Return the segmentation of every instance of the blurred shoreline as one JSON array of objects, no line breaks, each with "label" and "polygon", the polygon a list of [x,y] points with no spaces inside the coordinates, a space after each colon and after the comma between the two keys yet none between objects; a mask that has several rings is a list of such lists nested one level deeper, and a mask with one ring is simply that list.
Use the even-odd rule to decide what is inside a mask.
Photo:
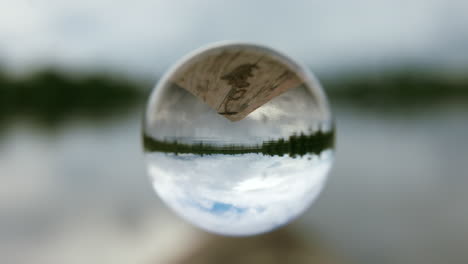
[{"label": "blurred shoreline", "polygon": [[[46,127],[55,127],[69,118],[101,119],[122,114],[138,107],[142,108],[154,84],[146,80],[138,80],[117,75],[102,73],[86,73],[74,74],[50,68],[23,75],[14,75],[0,69],[0,129],[10,120],[23,119],[32,120]],[[402,67],[388,70],[339,74],[332,78],[328,76],[322,79],[318,75],[330,99],[332,106],[342,105],[390,114],[406,113],[410,111],[418,111],[440,105],[453,104],[468,105],[468,75],[460,74],[437,73],[433,70],[425,70],[415,67],[414,69]]]}]

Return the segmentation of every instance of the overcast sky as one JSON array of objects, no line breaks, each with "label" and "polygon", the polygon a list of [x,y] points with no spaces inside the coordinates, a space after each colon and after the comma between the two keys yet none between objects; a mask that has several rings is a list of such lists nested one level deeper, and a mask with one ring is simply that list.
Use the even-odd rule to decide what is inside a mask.
[{"label": "overcast sky", "polygon": [[219,233],[238,235],[253,234],[266,231],[283,224],[295,217],[308,207],[321,191],[333,159],[333,154],[331,150],[323,151],[319,156],[313,154],[297,158],[275,156],[271,157],[256,154],[234,155],[212,155],[204,156],[155,153],[147,154],[148,171],[156,191],[167,204],[178,213],[200,227]]},{"label": "overcast sky", "polygon": [[102,69],[148,76],[159,74],[182,55],[204,44],[221,40],[237,40],[258,42],[277,48],[310,65],[316,71],[349,69],[356,66],[369,66],[404,63],[435,63],[441,65],[468,64],[468,0],[400,0],[310,1],[304,0],[294,1],[248,0],[226,1],[195,0],[191,1],[143,0],[122,1],[74,0],[0,0],[0,64],[21,70],[44,65],[54,65],[74,69]]}]

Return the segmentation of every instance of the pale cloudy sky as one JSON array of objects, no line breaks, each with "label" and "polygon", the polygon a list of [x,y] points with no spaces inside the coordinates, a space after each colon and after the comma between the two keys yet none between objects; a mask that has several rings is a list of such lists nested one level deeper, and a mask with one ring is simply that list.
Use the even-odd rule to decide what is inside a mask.
[{"label": "pale cloudy sky", "polygon": [[143,0],[121,1],[99,0],[18,0],[12,1],[0,0],[0,64],[20,70],[43,65],[56,65],[72,69],[90,69],[97,68],[148,76],[158,74],[181,56],[197,47],[210,42],[222,40],[237,40],[258,42],[277,48],[309,64],[317,71],[344,69],[357,65],[380,65],[409,62],[423,63],[428,62],[444,65],[468,64],[468,30],[468,0],[400,0],[308,1],[304,0],[292,1],[249,0],[227,1],[196,0],[191,1]]},{"label": "pale cloudy sky", "polygon": [[320,156],[312,155],[296,158],[275,156],[271,158],[256,154],[234,155],[230,156],[220,155],[197,156],[193,155],[178,155],[159,153],[147,153],[148,171],[152,179],[154,188],[163,200],[178,213],[196,225],[211,231],[224,234],[237,235],[253,234],[266,231],[284,224],[297,216],[305,210],[321,191],[333,159],[333,154],[331,150],[323,151]]}]

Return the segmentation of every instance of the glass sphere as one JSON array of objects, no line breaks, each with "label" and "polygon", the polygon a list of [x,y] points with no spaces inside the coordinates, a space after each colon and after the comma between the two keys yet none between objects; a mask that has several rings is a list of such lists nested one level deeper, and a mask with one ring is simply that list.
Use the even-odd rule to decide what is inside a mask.
[{"label": "glass sphere", "polygon": [[148,102],[143,125],[143,143],[147,167],[154,189],[162,200],[179,215],[200,228],[219,234],[239,236],[263,233],[285,224],[304,212],[317,197],[323,187],[334,158],[334,127],[326,98],[320,85],[309,71],[289,58],[269,48],[248,44],[218,44],[196,51],[184,58],[165,74],[155,87]]}]

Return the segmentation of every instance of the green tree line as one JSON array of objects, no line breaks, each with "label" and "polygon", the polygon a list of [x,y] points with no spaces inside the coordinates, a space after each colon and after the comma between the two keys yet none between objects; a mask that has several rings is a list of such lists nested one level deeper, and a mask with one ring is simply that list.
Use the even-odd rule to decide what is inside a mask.
[{"label": "green tree line", "polygon": [[[0,69],[0,122],[13,117],[21,116],[51,123],[55,123],[77,115],[90,118],[113,115],[126,111],[137,105],[143,108],[144,100],[150,93],[154,83],[123,78],[100,73],[78,74],[70,74],[52,69],[48,69],[27,75],[13,75]],[[390,107],[402,108],[416,106],[420,108],[443,102],[468,101],[468,74],[443,74],[432,71],[422,71],[406,69],[377,73],[368,72],[334,76],[330,78],[322,78],[322,82],[332,102],[351,104],[358,107],[367,107],[371,106],[383,109]]]},{"label": "green tree line", "polygon": [[79,76],[73,76],[53,70],[45,70],[26,76],[14,77],[5,73],[0,71],[0,120],[18,116],[23,116],[36,119],[47,122],[54,122],[62,120],[72,116],[83,116],[92,117],[98,115],[108,115],[120,110],[128,108],[141,100],[145,93],[141,88],[141,84],[121,78],[111,77],[104,74],[91,74]]},{"label": "green tree line", "polygon": [[217,145],[200,142],[192,144],[182,143],[175,141],[169,141],[157,140],[146,134],[143,135],[143,146],[146,152],[161,152],[179,154],[185,154],[208,155],[217,154],[230,155],[254,153],[272,156],[281,156],[288,155],[292,157],[301,156],[312,153],[318,154],[327,149],[334,148],[334,131],[326,132],[319,131],[308,135],[302,133],[298,135],[295,134],[286,139],[282,139],[266,141],[258,145],[239,145],[233,144]]}]

